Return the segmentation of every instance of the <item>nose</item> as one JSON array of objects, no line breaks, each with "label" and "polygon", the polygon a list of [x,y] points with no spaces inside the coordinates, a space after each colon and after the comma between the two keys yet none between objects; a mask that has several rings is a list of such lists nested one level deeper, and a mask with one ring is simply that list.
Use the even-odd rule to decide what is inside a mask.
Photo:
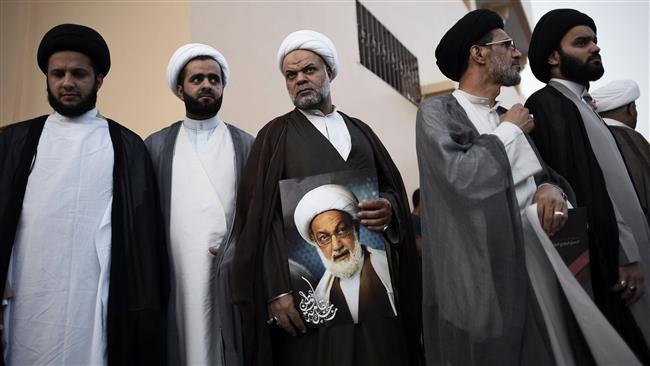
[{"label": "nose", "polygon": [[67,89],[74,87],[74,83],[72,75],[69,73],[65,73],[65,74],[62,81],[62,86],[65,88],[69,88]]},{"label": "nose", "polygon": [[592,43],[593,47],[592,48],[592,53],[598,53],[600,52],[600,48],[596,43]]},{"label": "nose", "polygon": [[306,78],[304,73],[300,72],[298,72],[296,76],[296,83],[298,84],[302,84],[307,82],[307,78]]},{"label": "nose", "polygon": [[331,239],[332,241],[332,247],[333,251],[337,252],[338,251],[342,248],[342,246],[337,235],[332,235]]}]

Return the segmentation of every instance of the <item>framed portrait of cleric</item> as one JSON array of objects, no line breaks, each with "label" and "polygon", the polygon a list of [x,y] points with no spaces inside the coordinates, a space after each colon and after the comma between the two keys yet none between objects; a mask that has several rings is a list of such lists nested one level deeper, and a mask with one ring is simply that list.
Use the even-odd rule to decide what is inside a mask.
[{"label": "framed portrait of cleric", "polygon": [[374,169],[353,171],[344,171],[281,181],[280,187],[285,235],[287,241],[289,268],[293,289],[294,302],[306,325],[312,328],[370,321],[379,317],[397,316],[389,267],[386,255],[384,237],[380,234],[369,230],[360,224],[358,202],[378,198],[378,185]]}]

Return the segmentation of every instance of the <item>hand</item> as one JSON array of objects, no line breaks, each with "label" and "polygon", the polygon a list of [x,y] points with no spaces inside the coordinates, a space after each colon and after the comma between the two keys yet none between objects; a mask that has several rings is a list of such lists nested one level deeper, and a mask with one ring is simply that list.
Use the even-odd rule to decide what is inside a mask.
[{"label": "hand", "polygon": [[220,246],[212,246],[214,247],[209,247],[208,250],[210,253],[211,254],[216,257],[219,254],[220,250]]},{"label": "hand", "polygon": [[361,210],[358,214],[358,216],[361,220],[361,224],[367,227],[369,230],[382,233],[385,229],[392,222],[392,207],[389,200],[383,198],[372,200],[367,200],[359,203],[358,206]]},{"label": "hand", "polygon": [[529,110],[519,103],[517,103],[511,107],[508,111],[500,116],[500,121],[502,122],[507,121],[512,123],[519,127],[524,133],[530,133],[534,128],[534,120],[533,115],[529,113]]},{"label": "hand", "polygon": [[544,231],[550,236],[552,236],[565,225],[568,218],[568,209],[564,198],[560,190],[556,187],[551,185],[546,184],[539,187],[533,198],[533,203],[537,203],[537,213]]},{"label": "hand", "polygon": [[643,295],[645,291],[644,282],[644,276],[637,261],[626,265],[619,266],[619,282],[614,286],[609,289],[612,291],[621,292],[621,298],[627,306],[631,305],[638,301]]},{"label": "hand", "polygon": [[268,304],[267,308],[269,319],[273,318],[277,318],[277,325],[293,336],[296,336],[298,330],[302,333],[306,333],[306,328],[304,323],[295,308],[292,294],[286,294]]}]

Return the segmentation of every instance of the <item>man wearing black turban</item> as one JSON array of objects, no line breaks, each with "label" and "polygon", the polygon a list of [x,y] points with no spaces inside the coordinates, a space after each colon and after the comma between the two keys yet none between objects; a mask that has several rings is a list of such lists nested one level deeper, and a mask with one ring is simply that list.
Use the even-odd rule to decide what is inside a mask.
[{"label": "man wearing black turban", "polygon": [[516,86],[520,80],[520,53],[506,32],[501,17],[490,10],[477,10],[464,15],[443,37],[435,52],[438,66],[444,75],[460,84],[452,94],[428,99],[420,105],[417,117],[416,136],[422,204],[422,224],[423,320],[425,352],[428,365],[526,365],[573,364],[592,360],[584,348],[572,347],[571,318],[560,297],[555,275],[523,211],[534,202],[538,205],[537,214],[546,233],[552,235],[566,222],[567,204],[563,194],[572,195],[571,189],[560,176],[545,167],[526,135],[534,126],[533,117],[521,104],[516,104],[508,111],[496,100],[502,86]]},{"label": "man wearing black turban", "polygon": [[596,25],[589,16],[573,9],[556,9],[544,15],[537,24],[532,35],[529,51],[529,57],[533,74],[547,86],[533,94],[525,104],[535,116],[536,128],[530,133],[544,160],[554,169],[566,178],[575,190],[578,205],[587,208],[589,226],[588,230],[591,277],[595,303],[643,363],[650,364],[648,345],[650,338],[650,301],[647,295],[650,271],[650,231],[620,152],[606,125],[593,109],[593,101],[587,92],[591,81],[599,79],[604,72],[596,36]]},{"label": "man wearing black turban", "polygon": [[110,51],[101,35],[91,28],[73,24],[61,24],[47,32],[39,45],[37,61],[46,78],[48,97],[54,113],[10,125],[0,136],[0,283],[6,291],[10,287],[14,297],[2,300],[8,304],[0,313],[5,318],[3,340],[6,359],[0,357],[0,364],[55,364],[164,365],[166,356],[165,333],[165,307],[168,288],[166,249],[162,235],[154,175],[148,153],[141,139],[128,129],[100,114],[95,106],[97,93],[110,69]]}]

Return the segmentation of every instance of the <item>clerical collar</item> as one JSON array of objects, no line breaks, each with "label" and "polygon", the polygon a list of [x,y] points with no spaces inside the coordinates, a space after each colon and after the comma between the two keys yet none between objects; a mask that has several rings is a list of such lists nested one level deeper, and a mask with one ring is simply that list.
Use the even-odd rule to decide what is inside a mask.
[{"label": "clerical collar", "polygon": [[223,121],[216,115],[208,119],[202,120],[197,120],[186,117],[183,122],[183,126],[189,129],[197,131],[208,130],[215,129],[218,124]]},{"label": "clerical collar", "polygon": [[320,110],[316,109],[304,110],[299,108],[297,109],[305,115],[305,116],[310,115],[318,116],[323,117],[327,117],[332,115],[338,111],[337,107],[334,104],[332,112],[326,115]]},{"label": "clerical collar", "polygon": [[574,82],[569,80],[556,78],[551,78],[550,81],[554,81],[563,85],[566,87],[572,92],[579,98],[582,99],[583,95],[586,91],[586,87],[582,84]]},{"label": "clerical collar", "polygon": [[634,129],[629,126],[621,122],[614,119],[608,118],[603,118],[604,122],[609,126],[620,127],[628,128],[629,129]]},{"label": "clerical collar", "polygon": [[501,103],[500,101],[496,100],[494,106],[492,107],[489,106],[489,99],[487,98],[475,96],[464,91],[460,89],[456,89],[453,93],[458,93],[471,103],[483,106],[491,110],[493,110],[499,107]]},{"label": "clerical collar", "polygon": [[61,122],[73,122],[77,123],[86,121],[90,121],[95,118],[100,116],[100,115],[96,106],[81,115],[76,117],[70,117],[62,115],[56,111],[52,116],[52,117]]}]

